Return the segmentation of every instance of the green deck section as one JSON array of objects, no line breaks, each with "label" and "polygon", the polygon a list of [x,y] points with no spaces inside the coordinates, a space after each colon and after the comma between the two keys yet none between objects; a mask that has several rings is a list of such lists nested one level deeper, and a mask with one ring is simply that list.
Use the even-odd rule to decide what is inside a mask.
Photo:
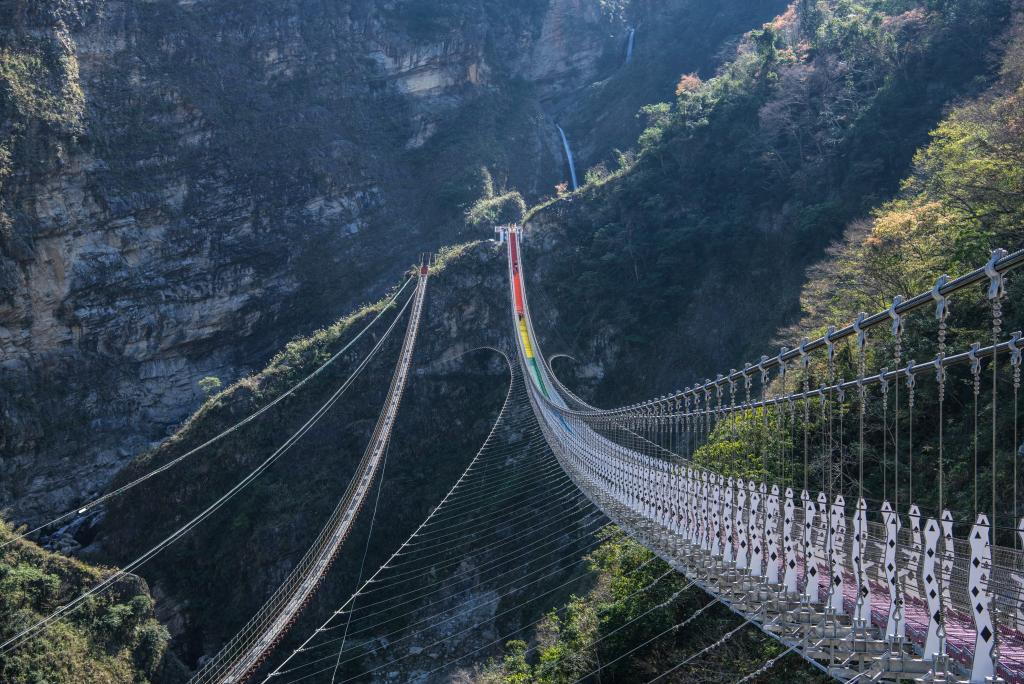
[{"label": "green deck section", "polygon": [[538,386],[545,397],[550,400],[550,396],[543,380],[536,358],[529,358],[528,361],[534,377]]}]

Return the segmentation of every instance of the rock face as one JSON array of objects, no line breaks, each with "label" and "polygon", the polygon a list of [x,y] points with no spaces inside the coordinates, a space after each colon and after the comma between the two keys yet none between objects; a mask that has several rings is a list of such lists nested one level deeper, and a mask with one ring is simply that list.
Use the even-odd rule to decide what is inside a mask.
[{"label": "rock face", "polygon": [[[744,9],[735,0],[647,2],[597,3],[584,0],[445,0],[366,0],[215,3],[192,0],[14,0],[0,7],[0,504],[19,520],[36,521],[98,493],[127,459],[165,437],[203,398],[196,381],[211,374],[228,381],[261,364],[288,338],[316,329],[377,292],[423,251],[466,238],[462,212],[481,194],[480,167],[491,167],[496,179],[536,199],[567,174],[554,121],[563,121],[580,147],[580,172],[634,135],[636,106],[670,94],[675,75],[707,63],[706,35],[697,52],[677,47],[704,29],[685,18],[730,9],[728,28],[716,27],[714,39],[758,25],[775,7]],[[642,27],[631,74],[623,74],[627,25]]]},{"label": "rock face", "polygon": [[[535,199],[566,177],[555,121],[572,110],[582,90],[617,97],[627,25],[667,25],[705,0],[627,1],[604,5],[586,0],[437,0],[253,0],[243,3],[172,0],[15,0],[0,4],[0,514],[35,523],[102,492],[128,461],[164,439],[204,399],[196,381],[211,374],[229,382],[260,366],[290,338],[317,330],[388,287],[420,252],[466,239],[463,211],[481,195],[480,168]],[[192,666],[223,643],[285,576],[334,502],[371,429],[392,366],[381,360],[359,396],[331,428],[303,448],[303,461],[288,470],[284,497],[277,480],[173,551],[176,557],[144,568],[162,602],[160,618],[176,635],[175,649]],[[469,363],[462,353],[507,337],[507,304],[501,255],[481,246],[431,292],[421,373],[409,391],[410,421],[401,428],[398,479],[387,485],[398,502],[379,523],[391,538],[375,538],[369,566],[419,523],[483,439],[501,399],[501,363]],[[310,404],[299,403],[280,419],[125,500],[107,519],[77,522],[49,538],[51,546],[116,563],[127,562],[237,479],[239,469],[259,461]],[[579,110],[570,137],[584,147],[579,170],[618,144],[610,135],[581,133],[591,110]],[[339,578],[309,619],[320,618],[351,590],[357,568],[339,562]],[[632,69],[652,55],[674,76],[699,67],[678,52],[678,66],[665,67],[654,38],[641,32]],[[649,78],[630,98],[664,99],[676,80]],[[635,127],[635,106],[604,114],[601,130]],[[760,7],[735,25],[737,33],[757,24]]]},{"label": "rock face", "polygon": [[[509,482],[509,490],[496,489],[490,503],[472,507],[472,520],[447,517],[441,529],[466,524],[466,535],[458,545],[421,556],[412,552],[395,561],[403,567],[377,578],[370,604],[396,594],[395,602],[358,614],[350,636],[369,650],[356,672],[390,665],[401,656],[399,681],[438,681],[434,669],[451,661],[451,671],[494,655],[494,639],[536,619],[551,605],[587,585],[583,556],[599,523],[561,476],[541,477],[527,488],[522,482],[547,466],[537,434],[525,428],[522,416],[533,410],[523,402],[513,408],[518,414],[490,433],[508,391],[509,369],[494,348],[513,350],[504,247],[483,241],[449,254],[431,276],[411,375],[393,433],[373,521],[365,509],[326,580],[274,659],[290,652],[358,588],[363,548],[367,549],[363,579],[392,555],[447,493],[490,434],[489,460],[497,454],[502,466],[484,479]],[[401,324],[350,391],[298,445],[224,508],[138,570],[158,597],[158,614],[173,636],[172,649],[191,668],[216,653],[256,611],[286,577],[315,538],[341,496],[372,431],[393,369],[403,329]],[[372,342],[365,339],[297,393],[239,431],[111,502],[84,556],[104,564],[125,565],[182,525],[258,464],[315,411],[356,366]],[[175,457],[264,405],[344,345],[370,318],[366,315],[340,332],[332,328],[309,341],[297,343],[266,368],[207,404],[179,433],[118,476],[123,482]],[[395,615],[416,609],[414,635],[376,611],[391,607]],[[413,567],[424,582],[403,582],[400,577]],[[424,620],[442,610],[449,611],[448,621]],[[391,321],[388,313],[370,335],[379,334]],[[429,546],[451,533],[433,530]],[[474,492],[483,484],[472,476],[465,487]],[[510,610],[536,592],[538,601]],[[541,246],[537,241],[527,248],[532,256]],[[508,549],[527,548],[525,558]]]},{"label": "rock face", "polygon": [[554,88],[564,88],[576,83],[588,83],[597,80],[599,64],[607,45],[600,35],[590,34],[577,35],[579,23],[598,24],[601,20],[599,4],[578,0],[552,0],[546,10],[539,39],[535,42],[528,61],[524,66],[525,75],[532,80],[548,84]]},{"label": "rock face", "polygon": [[[544,102],[593,81],[603,54],[616,52],[620,20],[578,0],[532,0],[516,5],[480,0],[426,7],[422,3],[376,0],[213,3],[193,1],[19,0],[0,9],[0,404],[0,505],[19,519],[35,521],[99,492],[126,459],[163,437],[203,398],[196,381],[209,374],[228,380],[259,364],[287,338],[332,320],[397,275],[422,250],[449,240],[475,190],[465,175],[528,142],[532,157],[508,167],[509,183],[534,188],[551,187],[561,174],[558,150],[535,124]],[[521,136],[494,137],[494,122],[473,112],[506,106],[515,84],[526,84],[525,97],[505,124]],[[463,150],[461,140],[497,139],[499,145]]]}]

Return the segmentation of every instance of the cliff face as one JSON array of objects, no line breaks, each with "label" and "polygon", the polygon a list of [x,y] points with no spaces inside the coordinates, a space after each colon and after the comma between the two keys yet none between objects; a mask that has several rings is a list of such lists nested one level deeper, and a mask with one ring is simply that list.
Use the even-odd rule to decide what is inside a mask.
[{"label": "cliff face", "polygon": [[[640,25],[635,63],[652,58],[672,78],[651,78],[628,92],[633,101],[662,99],[680,74],[709,64],[703,42],[692,52],[660,49],[702,33],[702,22],[646,34],[642,26],[669,26],[701,3],[694,1],[593,3],[585,0],[530,0],[514,6],[494,0],[378,0],[221,3],[199,1],[17,0],[0,6],[0,458],[0,506],[18,520],[36,521],[102,491],[131,458],[165,438],[202,399],[196,380],[211,374],[230,382],[259,366],[289,338],[318,329],[393,282],[419,252],[456,240],[465,229],[461,213],[481,194],[479,167],[536,199],[568,175],[554,122],[569,114],[583,128],[590,110],[570,114],[584,90],[590,103],[615,96],[629,25]],[[174,648],[191,666],[220,646],[286,575],[333,505],[363,447],[383,396],[393,357],[385,352],[333,423],[305,442],[301,458],[142,572],[157,595],[159,616],[176,637]],[[501,363],[460,354],[479,345],[501,343],[507,331],[507,302],[500,253],[479,246],[432,285],[419,367],[410,388],[383,496],[391,497],[366,564],[372,568],[422,520],[483,439],[503,395]],[[315,408],[313,394],[280,417],[128,497],[107,516],[90,551],[106,562],[125,563],[208,503]],[[259,399],[243,384],[217,414],[205,413],[152,456],[158,460],[240,416]],[[580,162],[605,156],[616,141],[607,131],[633,125],[634,107],[605,115],[592,135],[570,126],[570,137],[585,149]],[[319,619],[354,588],[355,554],[341,559],[335,577],[307,618]],[[721,37],[756,26],[775,10],[762,4],[738,13]],[[74,532],[84,545],[98,533],[90,522]],[[367,531],[361,527],[348,543],[361,549]],[[745,0],[721,0],[716,6],[746,6]]]},{"label": "cliff face", "polygon": [[514,160],[503,174],[514,185],[550,188],[561,175],[560,151],[536,122],[542,99],[576,89],[594,79],[603,55],[617,53],[622,21],[578,0],[535,0],[511,6],[490,1],[423,3],[375,0],[214,3],[194,1],[135,3],[106,0],[15,1],[0,8],[0,322],[0,405],[0,506],[11,506],[19,519],[36,519],[99,491],[125,460],[165,434],[202,399],[195,381],[209,374],[232,380],[288,338],[333,319],[392,279],[418,252],[448,241],[459,227],[463,205],[474,198],[476,169],[527,148],[531,158]]}]

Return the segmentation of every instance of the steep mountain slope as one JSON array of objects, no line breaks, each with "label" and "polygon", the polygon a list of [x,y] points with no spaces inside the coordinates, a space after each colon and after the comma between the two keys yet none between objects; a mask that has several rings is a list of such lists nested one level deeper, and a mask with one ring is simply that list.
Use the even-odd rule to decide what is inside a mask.
[{"label": "steep mountain slope", "polygon": [[769,351],[768,344],[779,328],[796,320],[806,268],[820,258],[851,220],[864,216],[882,199],[894,196],[915,154],[950,103],[992,82],[996,75],[992,44],[1005,30],[1008,2],[964,3],[878,2],[802,2],[745,40],[735,59],[710,81],[691,74],[680,80],[675,103],[648,108],[650,126],[639,139],[640,157],[606,178],[597,178],[579,192],[534,210],[528,224],[548,259],[532,262],[548,275],[536,309],[551,316],[538,330],[549,353],[567,352],[588,365],[577,368],[577,382],[605,405],[672,390]]},{"label": "steep mountain slope", "polygon": [[[140,570],[158,595],[160,615],[176,637],[175,647],[190,666],[213,652],[249,618],[283,578],[320,529],[346,485],[368,439],[381,406],[401,339],[389,339],[378,357],[331,413],[270,471],[202,526]],[[487,242],[446,253],[431,278],[413,370],[391,444],[384,487],[366,567],[375,568],[393,552],[453,484],[486,435],[506,394],[507,372],[504,361],[491,351],[471,351],[480,346],[507,347],[508,320],[501,252]],[[244,429],[114,502],[98,530],[96,556],[121,564],[140,554],[201,510],[269,454],[321,404],[374,343],[367,338],[305,388]],[[177,435],[120,477],[127,479],[177,455],[253,411],[312,370],[365,324],[373,310],[365,309],[308,339],[291,343],[264,371],[239,383],[213,399]],[[353,591],[361,555],[352,551],[365,546],[370,516],[363,515],[315,602],[296,632],[297,637]]]},{"label": "steep mountain slope", "polygon": [[[226,32],[223,59],[188,53],[200,43],[184,37],[226,17],[203,5],[154,3],[127,10],[118,5],[56,3],[60,20],[87,33],[107,8],[181,24],[181,43],[163,57],[161,77],[175,82],[171,61],[203,67],[187,85],[206,95],[202,107],[126,122],[134,136],[190,111],[209,148],[188,158],[202,168],[178,213],[132,212],[131,221],[90,232],[79,213],[59,226],[22,220],[41,183],[59,181],[53,197],[75,197],[65,173],[88,155],[92,171],[108,172],[85,136],[76,163],[59,161],[75,132],[75,69],[60,57],[56,88],[68,98],[18,110],[27,120],[15,156],[65,135],[48,168],[13,176],[5,257],[30,244],[4,267],[17,280],[41,264],[73,279],[40,276],[39,283],[75,283],[73,298],[11,287],[54,317],[4,308],[5,381],[5,420],[18,429],[3,431],[3,501],[29,513],[55,507],[96,486],[196,400],[195,378],[211,372],[230,378],[244,364],[258,365],[280,339],[336,315],[399,272],[400,255],[442,239],[461,222],[461,204],[477,197],[478,160],[526,146],[526,138],[494,131],[541,106],[517,95],[534,87],[569,93],[575,76],[531,72],[537,82],[462,100],[472,81],[443,86],[445,69],[415,65],[353,95],[297,112],[286,106],[296,92],[330,92],[310,63],[285,51],[269,60],[285,70],[251,81],[229,78],[273,32],[294,30],[294,22],[261,23],[275,8],[233,10],[239,28]],[[637,161],[532,214],[527,245],[539,332],[549,353],[570,351],[580,359],[573,381],[606,405],[673,388],[764,352],[780,327],[797,319],[806,270],[853,219],[895,194],[916,150],[952,101],[984,91],[997,78],[989,47],[1007,24],[1008,3],[878,2],[804,2],[743,42],[735,60],[709,81],[707,61],[695,61],[673,106],[651,108]],[[174,647],[190,667],[215,650],[277,585],[315,533],[347,481],[379,408],[397,344],[393,341],[331,418],[241,499],[141,571],[157,595],[159,616],[176,638]],[[482,439],[504,394],[504,369],[488,352],[459,355],[480,345],[501,345],[508,332],[502,253],[487,243],[451,252],[432,282],[416,371],[396,435],[368,567],[379,564],[445,491]],[[198,510],[284,439],[357,361],[355,350],[341,365],[271,417],[133,493],[83,528],[90,558],[125,563]],[[372,311],[368,309],[289,346],[263,370],[213,399],[174,437],[121,475],[122,479],[172,457],[262,404],[340,346]],[[365,214],[368,227],[343,240],[334,231],[351,216],[317,211],[348,192],[330,184],[358,175],[334,166],[355,161],[392,196]],[[443,3],[437,15],[381,5],[371,15],[414,42],[465,19],[461,3]],[[140,169],[165,164],[160,138],[145,159],[120,160],[122,177],[101,176],[132,202],[151,202]],[[352,591],[357,570],[357,555],[345,553],[306,619],[311,625]],[[277,106],[219,113],[219,127],[200,126],[254,83],[281,85]],[[918,215],[935,199],[927,193],[964,169],[940,164],[909,203]],[[302,28],[321,38],[288,42],[290,51],[326,45],[328,9]],[[880,237],[934,223],[899,223],[901,205],[879,217]],[[346,131],[344,154],[317,156],[333,139],[318,126]],[[464,172],[463,181],[417,182],[435,168]],[[957,122],[985,112],[981,104],[942,125],[958,150]],[[574,3],[555,3],[538,21],[573,16]],[[384,130],[403,131],[384,152],[367,142]],[[289,132],[265,142],[260,133],[283,116]],[[1009,116],[996,133],[1013,142],[1020,123]],[[353,51],[330,57],[377,73]],[[391,121],[374,113],[414,111],[426,118]],[[559,178],[557,144],[547,140],[551,177]],[[971,259],[985,243],[974,231],[962,253]],[[367,534],[365,518],[347,548],[362,548]],[[244,130],[227,132],[229,118],[252,115]],[[27,4],[16,6],[21,22],[42,20]],[[88,245],[69,260],[53,245]],[[1020,100],[1000,90],[1001,106],[1016,112]],[[85,443],[112,446],[74,460]],[[6,73],[31,73],[36,63],[21,60]],[[373,275],[346,270],[357,256]],[[609,152],[594,146],[583,158],[603,160]],[[595,103],[612,88],[613,79],[595,88]],[[546,177],[533,167],[508,179]],[[74,323],[87,314],[104,320],[92,327]],[[157,70],[135,64],[133,73],[155,78]],[[269,30],[250,43],[247,25]],[[621,49],[621,36],[606,43],[608,56]],[[115,304],[141,316],[114,317]],[[414,129],[426,139],[405,150]],[[147,215],[155,222],[125,238]],[[25,351],[32,336],[47,349]],[[146,97],[161,89],[144,79]],[[293,151],[315,150],[313,162]],[[360,111],[359,128],[345,118]],[[97,233],[114,237],[96,247]]]},{"label": "steep mountain slope", "polygon": [[[615,151],[632,149],[645,124],[642,117],[636,116],[641,107],[668,97],[681,74],[694,72],[709,76],[731,56],[732,50],[746,31],[756,28],[785,10],[788,0],[748,3],[715,0],[708,2],[666,3],[646,2],[624,3],[620,11],[627,28],[624,48],[628,47],[629,29],[633,31],[633,53],[629,63],[601,68],[601,79],[573,92],[545,101],[546,114],[563,126],[572,144],[580,182],[584,180],[586,170],[599,164],[613,166],[616,159]],[[613,56],[617,60],[623,59],[620,53]]]},{"label": "steep mountain slope", "polygon": [[[783,4],[732,0],[671,2],[539,0],[510,4],[489,0],[372,0],[215,3],[163,0],[138,4],[103,0],[16,0],[0,6],[0,389],[3,428],[0,432],[0,506],[34,520],[100,490],[122,464],[173,429],[203,398],[196,381],[207,375],[231,381],[265,360],[289,338],[327,325],[394,279],[417,253],[461,238],[464,211],[481,193],[480,168],[491,167],[500,186],[517,187],[535,199],[565,176],[562,150],[551,117],[572,107],[578,92],[623,67],[627,25],[679,27],[646,33],[632,69],[654,63],[652,75],[631,87],[629,105],[602,114],[605,129],[632,124],[635,105],[660,98],[678,73],[707,65],[716,43],[762,22]],[[604,157],[616,142],[600,134],[586,140],[587,156]],[[686,16],[704,17],[716,7],[729,10],[710,34]]]},{"label": "steep mountain slope", "polygon": [[[843,236],[814,264],[799,292],[800,320],[777,334],[785,342],[822,335],[828,325],[850,322],[859,312],[887,308],[894,293],[912,294],[930,289],[938,273],[963,274],[986,262],[993,248],[1024,249],[1021,220],[1024,209],[1024,153],[1021,142],[1024,83],[1024,18],[1019,3],[1006,31],[993,44],[995,82],[976,97],[958,103],[930,133],[928,145],[918,150],[898,196],[845,227]],[[988,425],[982,427],[976,476],[971,463],[975,443],[970,374],[962,367],[949,371],[944,412],[945,503],[958,517],[969,518],[975,494],[983,511],[995,510],[1003,544],[1009,545],[1021,511],[1018,461],[1024,450],[1009,437],[1019,438],[1014,410],[1009,409],[1015,376],[1004,357],[999,374],[1001,402],[997,421],[996,490],[990,490],[993,457]],[[632,600],[621,606],[616,596],[634,586],[615,545],[597,557],[607,578],[592,592],[557,609],[536,634],[540,655],[526,659],[522,642],[508,643],[504,657],[480,669],[476,681],[512,683],[525,676],[534,681],[556,681],[567,672],[571,678],[624,649],[597,641],[620,624],[617,610],[633,611],[656,600]],[[917,438],[914,454],[922,454],[912,474],[918,483],[913,501],[927,511],[937,509],[937,423],[939,416],[933,380],[926,379],[912,416],[903,413],[904,431],[911,422]],[[695,455],[699,462],[734,473],[758,472],[758,422],[721,426]],[[957,295],[946,341],[952,350],[991,340],[991,306],[982,289]],[[628,681],[634,671],[660,672],[694,650],[692,635],[672,642],[666,638],[618,663],[619,672],[609,672],[611,681]],[[911,490],[905,466],[910,454],[893,455],[873,443],[867,448],[865,492],[875,501],[894,497],[894,458],[905,463],[898,496],[907,502]],[[728,643],[684,675],[703,681],[722,675],[733,680],[771,656],[763,652],[746,664],[759,647],[755,642],[730,651]],[[903,359],[931,360],[937,353],[936,325],[930,311],[907,320],[902,343]],[[1019,276],[1010,275],[1002,308],[1002,337],[1024,325]],[[882,330],[869,336],[872,364],[894,358],[894,340]],[[837,373],[846,378],[857,376],[855,355],[844,345],[837,353]],[[633,625],[638,632],[648,633],[672,615],[667,607]],[[881,393],[872,389],[868,400],[870,420],[877,430],[883,404]],[[838,442],[855,445],[860,437],[852,420]],[[994,407],[986,391],[977,409],[987,422]],[[797,676],[780,664],[764,681]],[[823,364],[815,363],[813,387],[824,374]],[[848,482],[856,481],[855,459],[850,459]],[[817,482],[819,464],[814,462],[811,482]],[[778,295],[773,292],[762,295],[760,304]],[[857,411],[854,401],[847,403],[849,413]],[[593,363],[583,373],[602,369]],[[542,236],[556,245],[558,236]],[[994,505],[989,491],[999,492]]]},{"label": "steep mountain slope", "polygon": [[[315,329],[384,284],[408,255],[463,231],[462,211],[480,192],[478,168],[489,164],[501,182],[538,195],[565,175],[562,154],[548,111],[566,111],[580,89],[622,66],[626,25],[671,26],[705,5],[687,0],[659,3],[539,2],[510,9],[495,3],[248,3],[243,7],[168,1],[135,5],[89,0],[18,1],[4,5],[0,33],[0,357],[3,428],[0,432],[0,505],[17,519],[37,520],[101,490],[124,462],[164,435],[201,399],[196,380],[207,374],[231,380],[296,332]],[[272,533],[265,561],[241,562],[266,504],[249,502],[223,538],[221,528],[182,553],[180,572],[152,568],[162,618],[179,638],[177,650],[192,662],[218,645],[270,590],[332,500],[319,463],[313,468],[324,491],[303,490],[305,506],[286,498],[272,524],[303,530],[287,543]],[[99,532],[96,518],[80,521],[53,542],[65,550],[100,539],[108,559],[124,561],[235,471],[227,469],[198,487],[185,475],[157,493],[147,490],[143,508],[118,508]],[[724,0],[713,5],[730,11],[710,35],[694,22],[644,40],[655,73],[630,89],[631,102],[651,101],[681,72],[707,66],[716,39],[734,36],[770,16],[779,7]],[[448,438],[408,440],[438,458],[429,478],[417,467],[394,487],[411,509],[396,508],[395,538],[418,519],[451,474],[483,434],[488,405],[471,382],[472,427],[454,441]],[[490,322],[476,317],[478,288],[465,306],[473,324],[447,314],[446,327],[473,340]],[[376,405],[360,406],[345,454],[357,456]],[[448,376],[432,391],[449,396],[450,415],[457,415],[466,391]],[[605,127],[634,118],[631,105],[602,116]],[[588,154],[604,155],[616,140],[586,141]],[[246,447],[254,450],[276,437],[285,420]],[[324,463],[331,464],[339,435],[328,431]],[[346,594],[353,570],[342,564],[345,581],[326,600]],[[214,423],[205,413],[185,430],[204,430]],[[422,414],[447,406],[428,393]]]},{"label": "steep mountain slope", "polygon": [[[1016,251],[1024,247],[1024,68],[1024,7],[1018,7],[1005,41],[999,45],[1002,55],[997,82],[978,97],[959,104],[932,132],[929,144],[915,155],[913,169],[897,198],[878,207],[866,220],[853,222],[827,256],[813,268],[801,295],[802,318],[784,333],[789,339],[822,332],[829,322],[853,319],[859,311],[883,309],[894,292],[910,293],[930,290],[938,273],[954,275],[970,272],[987,262],[993,249]],[[944,409],[945,505],[967,519],[976,502],[986,511],[996,510],[996,523],[1007,531],[1000,544],[1014,544],[1009,531],[1016,529],[1022,510],[1019,460],[1023,453],[1013,402],[1014,374],[1003,355],[999,369],[999,392],[995,399],[985,390],[977,408],[985,418],[977,450],[978,465],[973,464],[975,433],[971,375],[966,367],[949,371]],[[973,343],[992,344],[993,310],[983,287],[957,295],[948,324],[947,343],[950,349],[966,349]],[[937,327],[931,314],[909,319],[901,349],[905,359],[932,360],[938,353]],[[935,426],[938,419],[937,395],[925,386],[915,410],[918,447],[923,454],[939,453]],[[1006,279],[1006,292],[1001,304],[1000,341],[1024,327],[1021,276],[1013,272]],[[894,464],[875,448],[868,454],[871,475],[866,485],[875,497],[891,496],[893,489],[884,472]],[[927,458],[916,467],[918,480],[934,484],[938,479],[937,458]],[[996,437],[997,500],[993,508],[991,411],[997,408]],[[926,510],[938,505],[937,486],[917,487],[917,502]],[[895,346],[890,335],[873,340],[877,358],[894,359]],[[855,364],[848,350],[840,355],[843,373],[852,377]],[[984,368],[987,391],[992,373],[987,363]]]},{"label": "steep mountain slope", "polygon": [[[992,44],[994,83],[977,96],[957,103],[929,134],[928,144],[917,151],[898,195],[843,228],[842,239],[820,254],[807,274],[795,274],[807,283],[782,295],[799,297],[799,321],[775,335],[786,343],[823,334],[829,324],[846,324],[860,312],[888,308],[894,293],[909,295],[929,289],[938,273],[961,274],[979,267],[997,246],[1013,250],[1023,248],[1024,158],[1021,141],[1024,83],[1024,18],[1019,3],[1008,27]],[[646,679],[670,667],[713,640],[699,634],[723,634],[736,622],[700,623],[693,633],[663,638],[619,661],[617,655],[696,609],[686,597],[659,607],[659,597],[630,594],[650,576],[634,577],[645,554],[612,541],[592,556],[603,576],[592,591],[555,609],[528,642],[508,642],[503,656],[477,668],[473,681],[503,684],[521,681],[553,682],[576,679],[600,663],[613,662],[601,675],[611,681]],[[996,510],[1004,544],[1010,544],[1021,510],[1018,459],[1024,452],[1010,437],[1019,438],[1016,412],[1009,409],[1015,376],[1004,357],[999,374],[1001,401],[997,425],[996,489],[990,490],[992,454],[989,427],[983,425],[976,474],[971,470],[974,438],[970,374],[962,367],[949,371],[944,412],[945,505],[969,519],[974,492],[983,511]],[[874,500],[910,498],[906,459],[921,454],[912,473],[917,482],[914,501],[927,511],[937,508],[937,406],[933,380],[924,380],[913,414],[903,414],[903,431],[911,422],[917,437],[913,454],[888,454],[876,443],[884,398],[873,388],[868,399],[872,443],[867,447],[865,493]],[[747,424],[719,426],[695,456],[702,464],[745,476],[760,469],[758,419]],[[683,681],[734,681],[767,661],[776,645],[761,645],[755,637],[741,645],[731,639],[676,675]],[[946,340],[952,350],[991,340],[991,306],[980,289],[957,294]],[[575,196],[570,200],[539,212],[533,238],[558,253],[567,247],[554,222],[562,216],[594,218],[593,199],[622,190],[614,186]],[[930,311],[907,319],[902,344],[903,359],[931,360],[938,353],[935,322]],[[587,362],[575,368],[578,380],[600,387],[600,373],[610,366],[614,375],[620,355],[631,346],[645,348],[641,339],[631,345],[611,344],[628,332],[607,320],[605,339],[587,349],[605,353],[609,365]],[[1023,325],[1019,276],[1010,275],[1001,313],[1002,338]],[[870,363],[881,365],[894,358],[894,341],[885,331],[870,335]],[[587,326],[566,314],[580,303],[570,305],[549,292],[547,304],[563,325]],[[852,347],[842,345],[837,352],[837,373],[846,378],[858,375]],[[758,681],[796,681],[804,674],[781,662]],[[749,343],[752,360],[757,337],[747,335],[718,353],[729,363],[738,361],[732,349]],[[729,319],[746,287],[739,281],[724,298],[729,305],[718,317]],[[855,420],[838,439],[840,445],[859,443]],[[774,287],[760,295],[754,305],[768,307],[781,292]],[[987,390],[977,408],[987,422],[994,407]],[[705,340],[675,339],[685,350],[705,348]],[[896,496],[893,467],[895,457],[905,465]],[[816,387],[825,374],[824,363],[816,362],[811,369]],[[856,459],[849,458],[848,482],[857,481]],[[604,258],[603,267],[622,269],[621,259]],[[625,618],[647,610],[652,613],[631,624]],[[650,369],[651,357],[627,365]],[[592,273],[577,274],[579,282],[594,283]],[[549,335],[562,348],[575,348],[560,337]],[[817,482],[820,462],[812,462],[812,482]],[[617,631],[625,622],[633,632],[622,638]],[[608,297],[613,309],[622,305],[621,297]],[[693,79],[683,79],[685,87],[702,87]],[[854,399],[845,408],[853,415],[858,408]],[[774,236],[777,242],[792,237],[783,232]],[[993,504],[989,491],[998,491],[1000,499]],[[550,277],[541,263],[537,277]],[[770,351],[767,338],[759,342],[763,351]],[[799,489],[799,474],[790,484]]]}]

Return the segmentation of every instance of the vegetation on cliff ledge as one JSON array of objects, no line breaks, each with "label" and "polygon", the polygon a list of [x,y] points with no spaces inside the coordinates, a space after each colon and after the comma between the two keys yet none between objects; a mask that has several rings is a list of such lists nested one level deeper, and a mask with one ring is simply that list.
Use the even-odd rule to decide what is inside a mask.
[{"label": "vegetation on cliff ledge", "polygon": [[[149,682],[160,670],[169,638],[167,631],[153,616],[153,602],[144,583],[137,578],[129,577],[115,585],[113,590],[91,598],[67,618],[59,621],[24,647],[0,658],[0,681],[42,684],[83,684],[117,682]],[[42,549],[30,542],[17,541],[0,550],[0,640],[6,639],[57,609],[103,579],[110,572]],[[14,535],[10,527],[0,520],[0,543],[8,543]]]}]

